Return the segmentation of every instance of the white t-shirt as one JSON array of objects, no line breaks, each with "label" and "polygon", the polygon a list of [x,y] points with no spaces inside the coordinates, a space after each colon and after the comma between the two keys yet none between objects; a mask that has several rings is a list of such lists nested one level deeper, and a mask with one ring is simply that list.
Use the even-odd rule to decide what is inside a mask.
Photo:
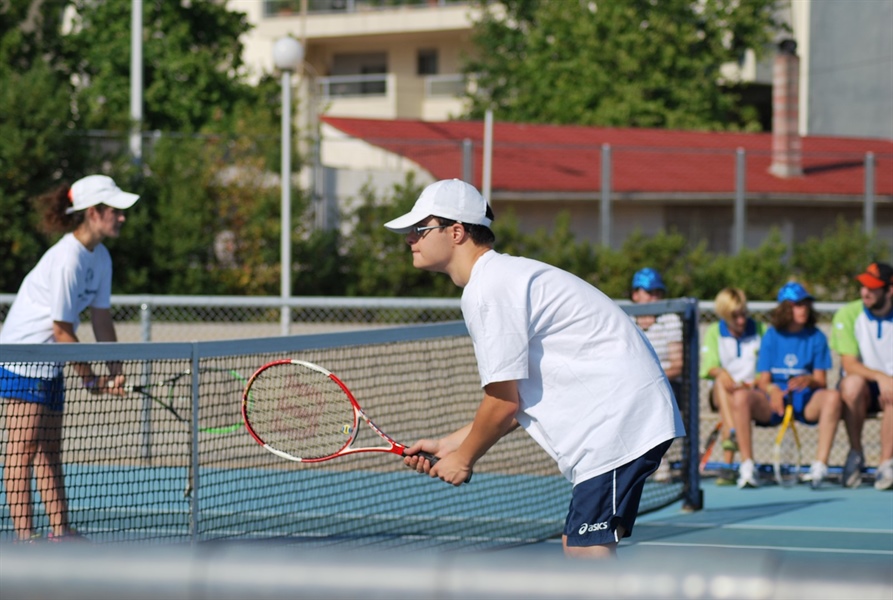
[{"label": "white t-shirt", "polygon": [[[76,333],[79,324],[79,314],[88,307],[110,308],[112,264],[109,252],[105,246],[99,243],[91,253],[72,233],[67,233],[44,254],[36,266],[25,277],[0,332],[0,344],[19,343],[54,343],[53,321],[71,322]],[[2,364],[4,368],[24,376],[49,378],[58,373],[59,366],[42,363],[27,365]]]},{"label": "white t-shirt", "polygon": [[663,442],[686,434],[669,383],[648,340],[617,304],[594,287],[574,275],[544,263],[489,251],[476,261],[460,304],[474,347],[483,387],[492,382],[517,380],[520,396],[519,423],[557,462],[560,470],[574,485],[627,463]]}]

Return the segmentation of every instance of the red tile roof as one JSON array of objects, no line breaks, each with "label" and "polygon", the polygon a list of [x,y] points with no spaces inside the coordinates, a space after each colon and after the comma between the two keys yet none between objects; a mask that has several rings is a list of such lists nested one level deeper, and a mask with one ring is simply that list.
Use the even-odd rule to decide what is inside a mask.
[{"label": "red tile roof", "polygon": [[[600,154],[603,143],[612,145],[612,189],[616,195],[728,195],[735,190],[735,152],[743,147],[747,158],[746,187],[749,193],[781,198],[861,198],[864,194],[864,162],[867,151],[875,154],[875,192],[879,200],[893,200],[893,140],[812,136],[802,138],[803,177],[783,179],[770,174],[772,136],[768,133],[734,133],[493,123],[492,193],[597,193],[600,189]],[[412,120],[387,120],[323,117],[324,122],[351,136],[414,161],[438,179],[462,176],[462,140],[471,139],[474,146],[474,184],[481,186],[483,135],[482,121],[431,122]]]}]

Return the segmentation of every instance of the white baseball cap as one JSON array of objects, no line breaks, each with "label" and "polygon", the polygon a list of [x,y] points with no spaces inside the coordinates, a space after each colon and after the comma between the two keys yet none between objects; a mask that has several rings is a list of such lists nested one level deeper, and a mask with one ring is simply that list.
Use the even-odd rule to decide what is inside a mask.
[{"label": "white baseball cap", "polygon": [[72,206],[66,209],[66,215],[101,204],[120,209],[130,208],[138,199],[139,195],[122,191],[110,177],[102,175],[90,175],[75,182],[71,187],[68,193]]},{"label": "white baseball cap", "polygon": [[410,212],[383,225],[395,233],[407,234],[414,225],[430,216],[445,218],[468,224],[490,226],[492,220],[486,216],[487,210],[487,202],[474,186],[458,179],[436,181],[424,189]]}]

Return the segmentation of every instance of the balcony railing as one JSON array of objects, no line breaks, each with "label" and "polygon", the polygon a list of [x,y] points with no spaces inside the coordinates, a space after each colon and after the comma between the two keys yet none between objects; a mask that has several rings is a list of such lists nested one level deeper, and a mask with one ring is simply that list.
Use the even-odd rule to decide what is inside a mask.
[{"label": "balcony railing", "polygon": [[373,74],[371,75],[351,75],[322,77],[317,80],[319,87],[319,97],[324,99],[363,96],[387,96],[387,74]]},{"label": "balcony railing", "polygon": [[[319,97],[324,99],[333,98],[365,96],[385,96],[388,92],[388,74],[373,74],[371,75],[347,75],[323,77],[317,79],[319,87],[318,91]],[[447,75],[432,75],[424,77],[424,89],[426,98],[443,97],[459,97],[465,94],[466,84],[464,76],[460,74],[449,74]]]},{"label": "balcony railing", "polygon": [[430,75],[425,77],[425,98],[438,97],[459,97],[465,95],[466,87],[465,77],[460,74],[450,74],[446,75]]},{"label": "balcony railing", "polygon": [[[467,4],[467,0],[307,0],[307,13],[349,13],[362,11],[379,10],[403,7],[447,6],[451,5]],[[301,11],[301,0],[264,0],[264,16],[269,17],[293,15],[298,15]]]}]

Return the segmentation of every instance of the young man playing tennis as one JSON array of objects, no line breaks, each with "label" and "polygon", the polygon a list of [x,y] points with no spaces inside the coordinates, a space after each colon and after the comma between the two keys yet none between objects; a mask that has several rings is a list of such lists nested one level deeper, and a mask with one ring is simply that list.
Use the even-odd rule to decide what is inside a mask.
[{"label": "young man playing tennis", "polygon": [[493,250],[492,211],[474,187],[456,179],[436,182],[425,189],[410,212],[385,224],[389,230],[406,235],[415,268],[445,273],[463,290],[461,309],[474,346],[484,395],[472,423],[439,440],[418,440],[406,453],[430,452],[441,459],[435,466],[416,456],[407,456],[405,464],[456,486],[467,480],[476,461],[504,435],[520,425],[555,459],[562,473],[575,485],[562,540],[566,556],[598,558],[614,555],[619,539],[631,535],[646,478],[655,471],[674,438],[686,435],[670,385],[650,344],[631,319],[602,292],[568,272],[534,260],[500,254]]}]

